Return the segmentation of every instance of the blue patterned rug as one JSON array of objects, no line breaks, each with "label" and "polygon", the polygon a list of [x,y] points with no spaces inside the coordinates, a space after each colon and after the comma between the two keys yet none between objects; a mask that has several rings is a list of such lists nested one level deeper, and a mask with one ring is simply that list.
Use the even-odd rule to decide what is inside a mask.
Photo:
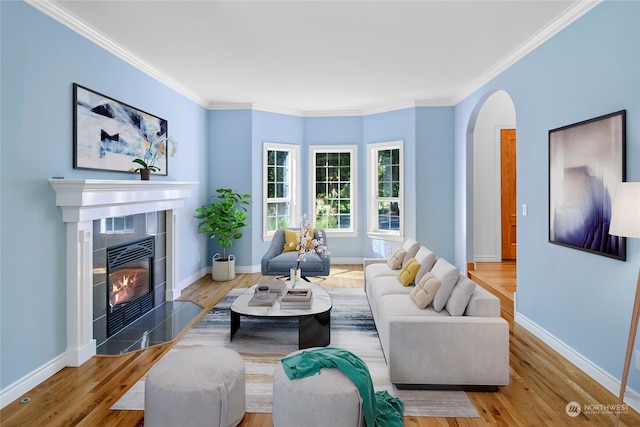
[{"label": "blue patterned rug", "polygon": [[[171,351],[198,346],[223,346],[236,351],[245,359],[247,412],[258,413],[271,413],[272,375],[281,358],[298,349],[298,335],[297,320],[256,319],[242,317],[240,328],[230,342],[229,308],[236,297],[246,289],[237,287],[224,297],[216,306],[177,343]],[[389,383],[387,368],[366,296],[362,289],[326,289],[332,298],[333,306],[331,313],[331,346],[346,349],[356,354],[367,363],[376,390],[386,390],[405,401],[404,416],[450,417],[480,417],[463,391],[399,390]],[[144,410],[144,383],[143,378],[127,392],[111,409],[116,410]]]}]

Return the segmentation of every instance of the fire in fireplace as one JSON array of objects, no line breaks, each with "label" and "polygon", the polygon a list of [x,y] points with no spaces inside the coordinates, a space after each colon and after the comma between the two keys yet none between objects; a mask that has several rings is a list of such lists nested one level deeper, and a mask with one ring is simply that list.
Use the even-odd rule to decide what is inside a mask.
[{"label": "fire in fireplace", "polygon": [[153,237],[148,237],[116,246],[106,248],[107,262],[107,296],[108,300],[107,317],[107,337],[111,336],[152,309],[154,305],[153,298],[153,263],[155,251]]}]

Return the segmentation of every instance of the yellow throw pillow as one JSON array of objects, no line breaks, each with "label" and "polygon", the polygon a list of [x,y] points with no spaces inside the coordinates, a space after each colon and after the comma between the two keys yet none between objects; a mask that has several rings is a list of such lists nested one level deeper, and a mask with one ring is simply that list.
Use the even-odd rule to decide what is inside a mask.
[{"label": "yellow throw pillow", "polygon": [[284,231],[285,239],[285,243],[283,248],[283,252],[296,251],[297,249],[297,230],[293,230],[285,229]]},{"label": "yellow throw pillow", "polygon": [[410,258],[404,265],[398,274],[398,279],[402,284],[403,286],[407,286],[412,283],[420,267],[420,265],[414,258]]}]

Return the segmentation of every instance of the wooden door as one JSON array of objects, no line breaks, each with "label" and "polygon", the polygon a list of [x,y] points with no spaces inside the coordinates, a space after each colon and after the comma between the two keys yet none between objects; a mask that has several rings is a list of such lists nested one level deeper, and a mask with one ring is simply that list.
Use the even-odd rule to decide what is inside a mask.
[{"label": "wooden door", "polygon": [[501,129],[500,137],[501,141],[501,213],[502,220],[501,222],[502,234],[502,259],[516,259],[516,250],[517,244],[516,240],[517,230],[516,182],[516,129]]}]

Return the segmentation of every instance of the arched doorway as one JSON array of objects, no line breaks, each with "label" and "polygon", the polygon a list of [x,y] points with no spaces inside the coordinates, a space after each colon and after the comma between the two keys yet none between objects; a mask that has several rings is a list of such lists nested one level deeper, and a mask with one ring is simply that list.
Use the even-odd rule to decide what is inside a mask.
[{"label": "arched doorway", "polygon": [[503,311],[508,311],[509,317],[513,316],[513,297],[515,293],[515,280],[517,256],[516,221],[517,216],[516,195],[516,149],[517,141],[515,105],[507,92],[500,90],[489,95],[480,102],[476,114],[471,118],[470,129],[474,129],[469,135],[473,162],[472,215],[473,233],[468,253],[472,254],[473,267],[469,274],[478,284],[493,286],[505,286],[497,291],[501,294]]}]

